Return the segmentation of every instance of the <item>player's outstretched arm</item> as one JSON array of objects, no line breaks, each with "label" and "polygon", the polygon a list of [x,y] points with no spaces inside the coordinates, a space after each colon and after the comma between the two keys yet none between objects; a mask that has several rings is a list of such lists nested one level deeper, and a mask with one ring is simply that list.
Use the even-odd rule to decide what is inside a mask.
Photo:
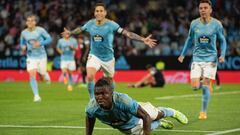
[{"label": "player's outstretched arm", "polygon": [[82,31],[80,28],[80,27],[76,28],[75,29],[71,31],[66,28],[64,28],[64,31],[60,34],[64,35],[65,34],[76,35],[81,33]]},{"label": "player's outstretched arm", "polygon": [[182,55],[178,57],[178,61],[181,63],[182,63],[184,59],[184,55],[183,57]]},{"label": "player's outstretched arm", "polygon": [[86,117],[86,135],[92,135],[92,134],[94,127],[96,118],[89,118],[87,115]]},{"label": "player's outstretched arm", "polygon": [[142,37],[135,33],[127,31],[128,30],[123,30],[122,34],[127,37],[134,40],[141,41],[143,42],[151,48],[155,46],[157,43],[156,42],[157,40],[151,38],[152,35],[149,35],[149,36],[145,38],[146,37]]},{"label": "player's outstretched arm", "polygon": [[142,119],[143,119],[143,134],[146,135],[150,135],[151,129],[151,119],[147,112],[139,105],[137,113],[137,117],[138,117]]}]

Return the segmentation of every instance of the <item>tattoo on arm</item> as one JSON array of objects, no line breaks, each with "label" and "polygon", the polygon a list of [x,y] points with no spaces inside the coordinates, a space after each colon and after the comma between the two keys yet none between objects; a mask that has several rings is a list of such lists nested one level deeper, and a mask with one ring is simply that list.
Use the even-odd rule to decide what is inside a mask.
[{"label": "tattoo on arm", "polygon": [[73,35],[77,35],[77,34],[81,33],[81,29],[79,27],[75,29],[70,32],[71,36],[73,33]]},{"label": "tattoo on arm", "polygon": [[131,39],[139,41],[143,41],[144,38],[135,33],[124,30],[122,34]]}]

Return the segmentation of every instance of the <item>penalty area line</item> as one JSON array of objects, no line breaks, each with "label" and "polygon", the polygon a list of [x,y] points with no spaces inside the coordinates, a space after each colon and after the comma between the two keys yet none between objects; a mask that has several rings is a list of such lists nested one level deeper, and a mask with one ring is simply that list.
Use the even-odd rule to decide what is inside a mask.
[{"label": "penalty area line", "polygon": [[[177,98],[181,98],[196,97],[200,97],[203,95],[201,94],[186,94],[186,95],[172,96],[167,96],[159,97],[155,97],[156,100],[164,100]],[[240,94],[240,91],[234,91],[230,92],[226,92],[214,93],[211,95],[221,95],[236,94]]]},{"label": "penalty area line", "polygon": [[208,134],[206,135],[220,135],[230,133],[236,132],[240,131],[240,128],[235,128],[237,129],[232,129],[228,130],[220,131]]},{"label": "penalty area line", "polygon": [[[85,129],[85,127],[81,126],[54,126],[38,125],[33,126],[27,125],[0,125],[0,128],[39,128],[44,129],[44,128],[48,129],[46,128],[62,129]],[[197,130],[173,130],[159,129],[155,129],[157,130],[153,130],[153,132],[173,132],[188,133],[207,133],[220,132],[218,131],[213,131]],[[117,129],[109,128],[104,128],[98,127],[94,127],[95,130],[115,130]]]}]

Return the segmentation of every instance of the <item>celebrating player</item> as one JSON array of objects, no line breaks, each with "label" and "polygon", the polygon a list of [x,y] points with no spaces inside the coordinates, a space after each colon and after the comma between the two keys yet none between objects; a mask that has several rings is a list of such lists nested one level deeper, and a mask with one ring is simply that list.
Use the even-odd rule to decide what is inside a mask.
[{"label": "celebrating player", "polygon": [[[191,67],[191,85],[194,90],[201,89],[203,90],[202,103],[202,109],[199,115],[199,119],[207,119],[207,109],[210,97],[210,92],[209,87],[211,79],[215,80],[215,77],[217,69],[217,62],[223,63],[225,59],[226,45],[226,41],[224,35],[224,30],[221,22],[211,16],[212,10],[212,5],[210,0],[200,0],[199,7],[200,18],[198,18],[192,21],[191,24],[188,37],[186,41],[183,49],[181,54],[178,59],[182,64],[188,48],[190,48],[193,44],[193,61]],[[220,42],[221,54],[219,58],[217,57],[216,40],[218,38]],[[200,80],[201,77],[202,83]]]},{"label": "celebrating player", "polygon": [[[145,38],[140,36],[136,34],[123,29],[116,22],[109,20],[106,18],[107,12],[103,3],[97,3],[95,6],[95,12],[94,10],[95,19],[93,19],[89,20],[86,24],[71,31],[65,29],[63,33],[78,34],[82,32],[82,31],[86,31],[89,32],[91,41],[90,50],[90,52],[87,63],[87,72],[88,88],[90,96],[90,98],[93,98],[94,94],[94,80],[96,72],[100,69],[102,69],[104,73],[104,75],[109,77],[113,77],[115,70],[115,61],[113,51],[113,43],[114,33],[118,33],[123,35],[131,39],[143,42],[150,47],[154,47],[156,44],[156,40],[152,39],[150,34],[149,36]],[[114,84],[113,82],[113,86],[114,88]]]},{"label": "celebrating player", "polygon": [[27,53],[27,63],[26,61],[27,70],[30,76],[30,83],[34,96],[34,102],[39,102],[41,101],[41,97],[39,96],[37,80],[36,81],[36,77],[37,71],[46,80],[50,81],[50,78],[47,72],[47,55],[45,50],[45,46],[51,43],[52,40],[50,36],[43,27],[36,26],[36,16],[34,15],[30,15],[29,17],[28,15],[26,22],[27,28],[21,32],[20,43],[22,50]]},{"label": "celebrating player", "polygon": [[[73,82],[72,73],[75,69],[76,71],[76,66],[74,56],[75,51],[77,47],[77,42],[75,38],[72,37],[71,38],[69,33],[64,33],[62,36],[64,37],[60,39],[59,38],[57,46],[57,50],[61,55],[61,69],[63,73],[64,77],[64,83],[67,84],[68,82],[68,91],[72,91],[73,90],[72,86]],[[68,79],[67,77],[68,75]]]}]

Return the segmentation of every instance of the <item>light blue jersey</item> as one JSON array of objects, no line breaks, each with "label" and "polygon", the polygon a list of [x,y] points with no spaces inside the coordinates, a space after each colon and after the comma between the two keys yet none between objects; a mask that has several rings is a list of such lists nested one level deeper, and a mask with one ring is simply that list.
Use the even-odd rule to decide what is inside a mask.
[{"label": "light blue jersey", "polygon": [[91,99],[86,109],[87,116],[91,118],[97,118],[102,122],[104,123],[120,130],[125,130],[130,129],[136,126],[138,123],[140,119],[136,117],[139,104],[128,96],[128,95],[120,93],[114,92],[113,93],[113,106],[111,110],[105,110],[100,107],[96,101],[95,98]]},{"label": "light blue jersey", "polygon": [[114,21],[106,20],[106,22],[102,25],[98,26],[97,24],[96,26],[96,19],[91,19],[93,20],[90,20],[83,26],[81,28],[82,31],[86,31],[90,33],[91,44],[90,49],[90,54],[92,54],[94,55],[103,61],[108,61],[112,59],[113,59],[114,55],[113,45],[114,33],[116,32],[121,33],[123,29],[116,23]]},{"label": "light blue jersey", "polygon": [[64,38],[59,39],[58,41],[57,48],[58,48],[63,51],[63,54],[61,56],[61,60],[66,61],[73,61],[74,59],[74,57],[75,51],[69,47],[72,46],[75,48],[77,48],[77,40],[74,38],[70,37],[68,40]]},{"label": "light blue jersey", "polygon": [[191,22],[191,24],[187,40],[186,41],[184,47],[182,51],[181,56],[185,56],[188,48],[190,48],[193,44],[193,61],[198,62],[217,62],[217,56],[216,41],[218,38],[220,42],[221,56],[224,57],[225,57],[226,47],[226,41],[224,35],[224,30],[222,25],[221,22],[214,18],[211,18],[210,22],[209,22],[205,24],[202,22],[201,21],[199,17]]},{"label": "light blue jersey", "polygon": [[[52,40],[52,39],[49,34],[50,33],[47,33],[45,29],[41,27],[37,26],[33,31],[29,31],[28,29],[23,30],[21,33],[20,42],[20,46],[22,47],[27,46],[27,57],[33,59],[39,59],[46,58],[47,56],[44,46],[50,44]],[[33,41],[39,41],[41,46],[38,48],[33,48],[31,42]]]}]

